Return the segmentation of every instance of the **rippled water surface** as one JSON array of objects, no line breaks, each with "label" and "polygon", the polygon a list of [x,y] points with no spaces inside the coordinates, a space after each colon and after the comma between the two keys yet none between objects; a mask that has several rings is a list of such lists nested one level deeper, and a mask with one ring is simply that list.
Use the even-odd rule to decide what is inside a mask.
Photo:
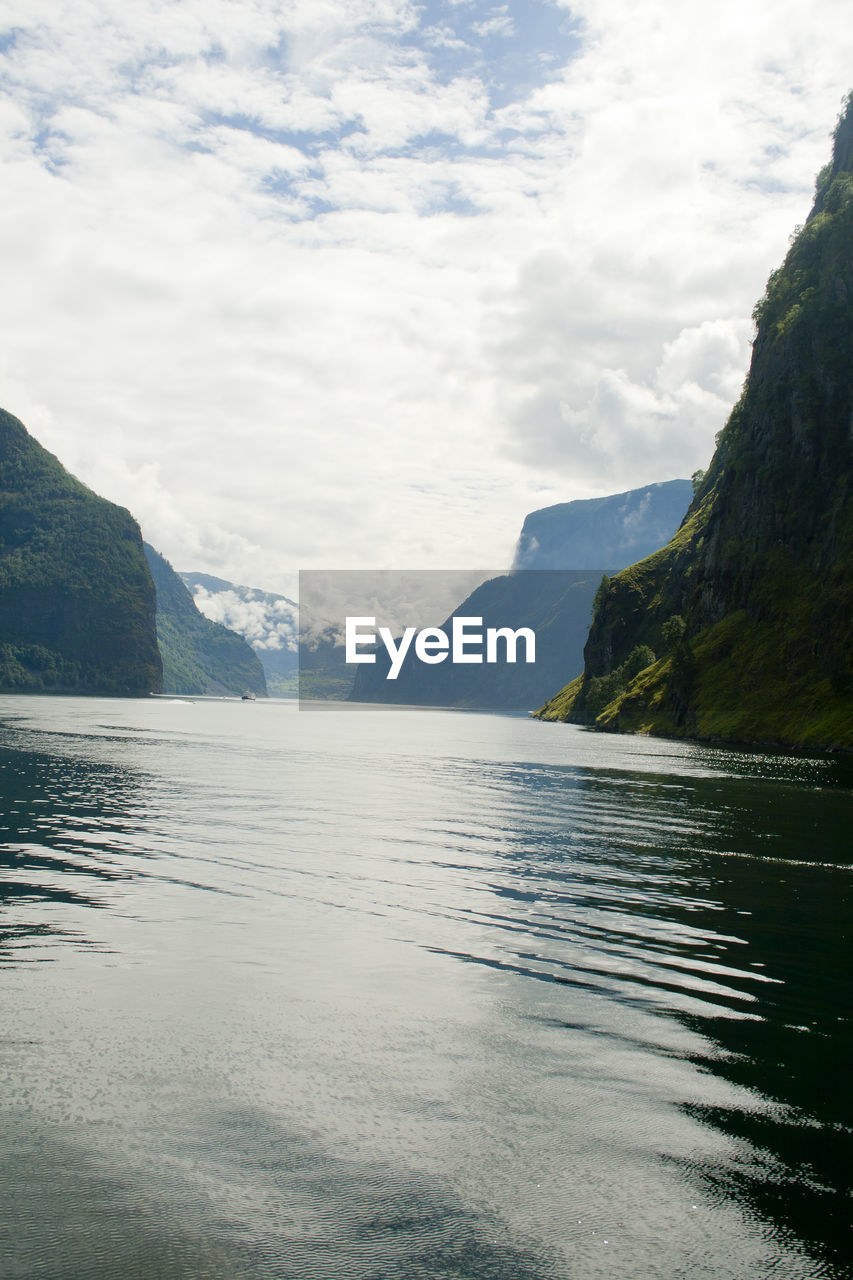
[{"label": "rippled water surface", "polygon": [[374,1280],[644,1280],[838,1277],[852,1275],[850,1178],[853,1165],[850,1032],[853,806],[850,758],[787,756],[588,733],[507,716],[336,706],[297,711],[293,704],[46,699],[0,698],[2,1022],[0,1026],[0,1274],[6,1278]]}]

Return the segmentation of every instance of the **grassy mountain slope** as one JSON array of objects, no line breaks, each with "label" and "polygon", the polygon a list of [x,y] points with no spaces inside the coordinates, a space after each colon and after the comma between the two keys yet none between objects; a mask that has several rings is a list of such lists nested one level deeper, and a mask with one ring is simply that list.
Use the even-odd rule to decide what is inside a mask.
[{"label": "grassy mountain slope", "polygon": [[145,554],[157,592],[157,633],[163,664],[163,690],[168,693],[196,695],[242,694],[246,690],[265,696],[267,691],[261,663],[242,637],[200,614],[185,584],[164,558],[146,543]]},{"label": "grassy mountain slope", "polygon": [[[813,210],[755,310],[757,332],[748,380],[721,436],[713,461],[680,529],[665,548],[614,577],[598,606],[585,650],[584,673],[541,708],[540,717],[592,724],[604,729],[808,746],[853,748],[853,230],[853,95],[837,126],[832,162],[820,173]],[[649,661],[636,671],[638,648]]]},{"label": "grassy mountain slope", "polygon": [[65,471],[57,459],[36,442],[16,418],[0,409],[0,688],[7,691],[139,695],[160,689],[161,665],[155,634],[155,597],[138,526],[127,511],[101,498]]}]

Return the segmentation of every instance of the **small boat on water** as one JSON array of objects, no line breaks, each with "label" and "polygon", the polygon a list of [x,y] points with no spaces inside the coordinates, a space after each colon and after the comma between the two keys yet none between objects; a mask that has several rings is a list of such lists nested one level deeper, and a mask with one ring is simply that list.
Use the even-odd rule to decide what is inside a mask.
[{"label": "small boat on water", "polygon": [[247,690],[241,695],[241,700],[246,701],[256,701],[256,695],[251,691]]}]

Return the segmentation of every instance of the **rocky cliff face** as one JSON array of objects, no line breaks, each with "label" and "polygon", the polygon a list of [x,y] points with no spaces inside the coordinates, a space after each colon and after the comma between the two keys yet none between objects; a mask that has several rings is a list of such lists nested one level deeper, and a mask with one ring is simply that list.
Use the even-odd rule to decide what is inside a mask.
[{"label": "rocky cliff face", "polygon": [[[597,610],[585,651],[585,673],[542,708],[544,718],[569,719],[606,728],[788,744],[853,747],[853,227],[853,103],[849,103],[836,131],[833,160],[819,175],[814,208],[755,310],[757,332],[748,381],[723,433],[709,470],[679,531],[662,551],[614,577]],[[637,649],[650,649],[657,659],[627,678],[625,667]]]},{"label": "rocky cliff face", "polygon": [[577,570],[587,571],[599,566],[617,570],[655,552],[668,541],[681,523],[692,497],[691,481],[684,479],[675,479],[604,497],[561,503],[532,512],[525,518],[515,554],[514,569]]},{"label": "rocky cliff face", "polygon": [[7,691],[142,695],[161,688],[161,664],[156,640],[154,590],[145,560],[139,528],[127,511],[97,496],[66,472],[57,459],[30,437],[20,420],[0,409],[0,689]]},{"label": "rocky cliff face", "polygon": [[[528,514],[518,540],[512,573],[486,580],[455,609],[456,615],[482,617],[484,627],[533,628],[536,636],[536,664],[460,665],[449,663],[426,667],[409,655],[396,681],[385,680],[389,664],[383,649],[374,665],[357,667],[352,692],[353,700],[425,705],[520,709],[536,707],[568,670],[581,670],[592,604],[605,569],[611,572],[662,546],[681,523],[692,493],[691,481],[676,479],[601,498],[560,503]],[[450,618],[441,625],[450,634]]]}]

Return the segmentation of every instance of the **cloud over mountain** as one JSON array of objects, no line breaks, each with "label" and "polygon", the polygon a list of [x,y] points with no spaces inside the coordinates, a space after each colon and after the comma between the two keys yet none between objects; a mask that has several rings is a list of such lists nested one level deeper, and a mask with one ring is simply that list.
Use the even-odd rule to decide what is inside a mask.
[{"label": "cloud over mountain", "polygon": [[751,307],[812,194],[805,176],[818,170],[852,64],[846,9],[837,1],[706,5],[620,0],[486,4],[476,0],[193,0],[97,5],[35,0],[0,29],[0,149],[4,162],[3,242],[6,291],[0,362],[2,401],[91,486],[131,508],[169,558],[274,587],[297,565],[459,565],[508,562],[517,522],[531,508],[685,473],[705,463],[747,367]]}]

